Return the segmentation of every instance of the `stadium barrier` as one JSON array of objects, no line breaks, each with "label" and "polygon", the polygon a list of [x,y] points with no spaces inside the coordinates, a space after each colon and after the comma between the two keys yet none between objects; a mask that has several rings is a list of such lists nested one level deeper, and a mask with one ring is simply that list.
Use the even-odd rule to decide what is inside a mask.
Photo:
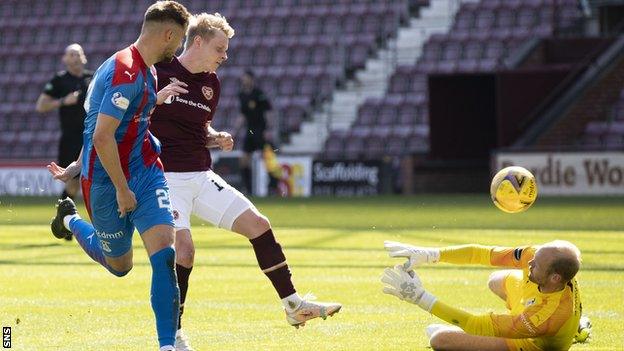
[{"label": "stadium barrier", "polygon": [[508,166],[521,166],[530,170],[536,177],[540,195],[624,195],[624,152],[499,152],[492,155],[492,172]]}]

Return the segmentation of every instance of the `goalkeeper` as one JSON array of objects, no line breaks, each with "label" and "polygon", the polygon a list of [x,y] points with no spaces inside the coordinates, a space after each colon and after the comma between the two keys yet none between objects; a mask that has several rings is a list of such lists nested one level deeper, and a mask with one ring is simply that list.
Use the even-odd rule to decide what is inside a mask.
[{"label": "goalkeeper", "polygon": [[[514,350],[522,351],[541,350],[569,350],[578,330],[581,316],[581,301],[575,276],[581,265],[580,250],[570,242],[557,240],[540,246],[506,247],[492,247],[477,245],[467,245],[438,248],[417,247],[396,242],[386,241],[385,246],[391,257],[407,257],[405,264],[386,269],[381,281],[386,284],[383,291],[420,307],[454,326],[433,324],[426,328],[431,347],[435,350]],[[477,316],[446,304],[424,289],[413,267],[421,264],[443,262],[458,264],[476,264],[508,268],[491,274],[488,285],[492,292],[505,301],[509,312],[501,314],[491,313]]]}]

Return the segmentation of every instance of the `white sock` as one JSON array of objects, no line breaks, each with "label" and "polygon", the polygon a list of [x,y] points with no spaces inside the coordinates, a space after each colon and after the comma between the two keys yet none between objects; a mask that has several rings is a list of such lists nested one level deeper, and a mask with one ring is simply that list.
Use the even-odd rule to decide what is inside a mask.
[{"label": "white sock", "polygon": [[69,224],[72,219],[77,218],[75,219],[79,219],[81,218],[78,214],[75,214],[71,215],[67,215],[63,218],[63,222],[65,227],[67,230],[71,230]]},{"label": "white sock", "polygon": [[175,351],[175,347],[172,345],[167,345],[160,347],[159,351]]},{"label": "white sock", "polygon": [[296,292],[282,299],[281,300],[283,305],[286,310],[290,312],[297,309],[300,305],[302,301],[302,299]]}]

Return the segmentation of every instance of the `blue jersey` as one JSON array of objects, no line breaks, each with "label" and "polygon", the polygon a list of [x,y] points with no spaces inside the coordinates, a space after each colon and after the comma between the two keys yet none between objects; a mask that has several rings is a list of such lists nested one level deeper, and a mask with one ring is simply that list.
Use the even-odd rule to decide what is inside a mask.
[{"label": "blue jersey", "polygon": [[88,90],[84,106],[86,111],[85,125],[83,139],[82,177],[88,181],[94,183],[110,182],[110,178],[101,163],[93,144],[93,138],[98,114],[102,113],[114,117],[121,122],[115,133],[121,166],[125,175],[128,180],[144,171],[156,163],[162,168],[158,156],[160,152],[160,143],[148,130],[151,115],[157,99],[156,90],[157,83],[156,72],[153,67],[147,67],[136,47],[133,45],[118,52],[105,61],[95,73]]}]

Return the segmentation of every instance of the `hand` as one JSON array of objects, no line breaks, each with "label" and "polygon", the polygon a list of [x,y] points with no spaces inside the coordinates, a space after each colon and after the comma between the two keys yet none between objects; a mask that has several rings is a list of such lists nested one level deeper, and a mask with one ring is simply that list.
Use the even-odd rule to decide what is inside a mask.
[{"label": "hand", "polygon": [[219,147],[224,151],[228,152],[232,150],[234,145],[233,137],[232,137],[230,133],[226,132],[219,132],[214,136],[214,140]]},{"label": "hand", "polygon": [[126,213],[133,211],[136,207],[137,203],[134,193],[128,188],[121,190],[117,190],[116,195],[118,206],[118,210],[120,214],[119,217],[121,218],[125,217]]},{"label": "hand", "polygon": [[381,281],[389,286],[383,287],[383,292],[397,297],[400,299],[417,305],[428,312],[430,312],[436,300],[435,296],[425,291],[417,274],[413,271],[406,272],[401,265],[398,265],[393,268],[385,268]]},{"label": "hand", "polygon": [[181,81],[175,81],[166,86],[157,93],[157,106],[163,103],[171,97],[180,95],[181,94],[185,94],[189,91],[183,88],[188,86],[187,84]]},{"label": "hand", "polygon": [[74,178],[81,172],[81,166],[78,162],[74,161],[66,168],[60,167],[54,162],[52,162],[46,166],[46,167],[53,177],[53,178],[61,181],[65,183]]},{"label": "hand", "polygon": [[80,94],[80,91],[76,91],[69,93],[69,94],[62,98],[61,103],[62,106],[67,106],[74,105],[78,103],[78,98]]},{"label": "hand", "polygon": [[217,139],[213,136],[208,135],[206,144],[206,148],[209,149],[216,148],[220,147],[216,140]]},{"label": "hand", "polygon": [[398,242],[390,241],[384,241],[384,247],[388,252],[390,257],[404,257],[408,260],[403,264],[403,268],[407,271],[411,270],[416,266],[426,263],[438,263],[440,255],[439,249],[434,248],[420,247],[410,245]]}]

